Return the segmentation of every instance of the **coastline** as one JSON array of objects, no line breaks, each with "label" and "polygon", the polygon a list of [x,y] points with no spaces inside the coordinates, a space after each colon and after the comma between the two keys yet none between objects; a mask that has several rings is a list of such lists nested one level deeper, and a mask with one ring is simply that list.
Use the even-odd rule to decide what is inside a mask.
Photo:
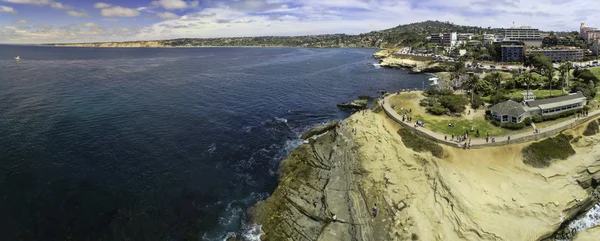
[{"label": "coastline", "polygon": [[[538,169],[524,165],[520,153],[529,143],[524,143],[470,150],[463,150],[442,145],[444,157],[438,158],[429,153],[419,153],[405,146],[405,141],[396,132],[401,127],[382,112],[377,113],[369,110],[364,114],[356,113],[324,135],[301,146],[282,162],[280,172],[280,183],[271,197],[259,203],[249,211],[252,221],[262,226],[265,233],[263,240],[337,240],[341,237],[359,240],[404,240],[417,238],[421,240],[541,240],[551,237],[563,224],[594,204],[590,194],[591,188],[583,189],[577,180],[590,175],[589,167],[600,168],[600,150],[594,150],[594,146],[600,143],[600,136],[582,137],[578,142],[573,144],[578,153],[567,160],[558,162],[546,169]],[[564,131],[574,135],[580,135],[585,126],[580,126]],[[379,215],[374,219],[370,214],[374,202],[379,208]],[[346,175],[340,174],[340,170],[346,170]]]}]

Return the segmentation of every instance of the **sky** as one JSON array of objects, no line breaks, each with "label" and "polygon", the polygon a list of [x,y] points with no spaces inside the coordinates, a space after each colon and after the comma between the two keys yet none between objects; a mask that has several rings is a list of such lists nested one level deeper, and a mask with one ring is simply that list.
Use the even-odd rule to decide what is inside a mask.
[{"label": "sky", "polygon": [[338,33],[355,34],[390,28],[398,25],[429,20],[449,21],[456,24],[489,27],[512,27],[514,22],[515,26],[530,26],[544,30],[565,31],[578,30],[581,22],[589,26],[600,25],[600,1],[590,0],[293,0],[106,0],[100,1],[80,0],[0,0],[0,43],[20,44],[152,40],[179,38],[239,37],[252,36],[287,36]]}]

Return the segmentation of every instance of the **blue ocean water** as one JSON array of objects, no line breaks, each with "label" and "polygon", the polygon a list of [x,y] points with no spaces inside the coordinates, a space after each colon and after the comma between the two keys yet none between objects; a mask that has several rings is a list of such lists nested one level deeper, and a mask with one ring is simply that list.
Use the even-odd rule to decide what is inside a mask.
[{"label": "blue ocean water", "polygon": [[[367,63],[376,63],[371,57],[375,50],[361,49],[240,48],[121,49],[17,46],[0,46],[0,240],[220,240],[244,231],[247,208],[266,197],[277,187],[277,166],[288,152],[300,144],[299,135],[312,126],[329,120],[346,118],[349,114],[336,108],[335,104],[355,99],[360,95],[376,96],[378,90],[395,90],[405,88],[421,88],[426,75],[409,75],[407,71],[375,68]],[[22,57],[20,62],[13,60],[16,55]]]}]

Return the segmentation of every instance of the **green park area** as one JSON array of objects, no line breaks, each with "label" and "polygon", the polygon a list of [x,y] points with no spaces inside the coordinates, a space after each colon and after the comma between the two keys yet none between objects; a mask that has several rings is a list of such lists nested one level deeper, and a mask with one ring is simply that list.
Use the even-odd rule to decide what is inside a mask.
[{"label": "green park area", "polygon": [[535,55],[528,60],[534,71],[519,71],[503,72],[495,71],[480,73],[470,72],[462,68],[463,64],[456,64],[452,72],[439,73],[438,75],[444,80],[442,85],[420,92],[413,92],[403,93],[390,99],[390,103],[400,115],[406,115],[412,117],[412,122],[422,121],[427,129],[450,136],[463,134],[466,130],[472,136],[477,136],[477,130],[480,137],[491,136],[501,136],[534,131],[532,123],[539,129],[559,123],[574,117],[577,110],[566,112],[551,116],[541,116],[537,115],[517,123],[500,123],[491,116],[487,108],[502,102],[510,100],[521,103],[524,99],[523,93],[529,91],[538,99],[543,99],[557,97],[571,93],[581,92],[589,100],[586,109],[595,109],[600,103],[600,95],[596,95],[600,78],[600,68],[582,69],[573,69],[571,63],[564,63],[556,70],[545,56]]}]

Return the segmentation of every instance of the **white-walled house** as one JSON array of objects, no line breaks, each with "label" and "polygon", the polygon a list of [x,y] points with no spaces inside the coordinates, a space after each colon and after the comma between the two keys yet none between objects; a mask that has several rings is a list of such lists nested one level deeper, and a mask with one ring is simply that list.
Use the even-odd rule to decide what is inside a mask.
[{"label": "white-walled house", "polygon": [[520,103],[510,100],[500,103],[490,107],[490,111],[493,118],[498,120],[502,123],[512,122],[513,123],[519,123],[527,118],[535,115],[548,116],[559,114],[563,112],[574,110],[581,109],[587,104],[587,98],[580,92],[569,94],[570,95],[546,99],[527,101]]}]

